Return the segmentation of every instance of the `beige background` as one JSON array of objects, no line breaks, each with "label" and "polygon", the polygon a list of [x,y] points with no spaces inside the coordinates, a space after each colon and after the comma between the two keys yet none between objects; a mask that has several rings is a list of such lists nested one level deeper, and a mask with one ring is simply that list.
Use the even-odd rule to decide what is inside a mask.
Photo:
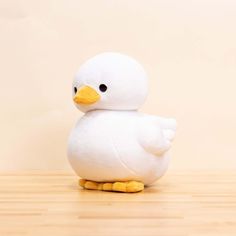
[{"label": "beige background", "polygon": [[179,125],[176,139],[172,151],[172,169],[198,168],[236,168],[236,20],[236,1],[222,0],[198,0],[194,1],[152,0],[83,1],[77,0],[24,0],[20,1],[0,0],[0,104],[1,108],[0,127],[0,170],[27,169],[70,169],[66,156],[66,145],[69,132],[82,113],[76,110],[71,100],[71,84],[74,73],[83,61],[99,52],[108,51],[117,51],[131,55],[143,64],[150,78],[150,93],[148,99],[142,109],[143,112],[165,116],[176,117]]}]

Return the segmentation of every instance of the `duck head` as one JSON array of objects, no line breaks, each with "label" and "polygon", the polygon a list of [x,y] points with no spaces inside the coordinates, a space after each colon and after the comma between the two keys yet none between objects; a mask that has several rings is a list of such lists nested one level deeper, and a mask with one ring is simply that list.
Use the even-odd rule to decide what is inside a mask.
[{"label": "duck head", "polygon": [[77,73],[73,82],[72,91],[73,100],[76,106],[80,111],[85,112],[92,110],[104,109],[107,110],[137,110],[144,102],[146,98],[148,90],[147,79],[146,73],[140,64],[136,61],[128,56],[117,53],[102,53],[90,59],[83,64]]}]

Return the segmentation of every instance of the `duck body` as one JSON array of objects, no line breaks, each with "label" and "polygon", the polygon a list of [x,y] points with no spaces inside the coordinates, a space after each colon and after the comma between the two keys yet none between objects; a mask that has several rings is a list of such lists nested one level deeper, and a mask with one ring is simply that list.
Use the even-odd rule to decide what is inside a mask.
[{"label": "duck body", "polygon": [[68,157],[72,167],[79,176],[85,179],[100,182],[130,181],[131,180],[140,181],[147,185],[151,184],[164,174],[167,169],[169,160],[169,152],[170,142],[174,135],[176,124],[174,120],[143,114],[136,111],[121,111],[99,110],[93,110],[86,113],[77,123],[75,127],[72,131],[69,139],[68,152]]}]

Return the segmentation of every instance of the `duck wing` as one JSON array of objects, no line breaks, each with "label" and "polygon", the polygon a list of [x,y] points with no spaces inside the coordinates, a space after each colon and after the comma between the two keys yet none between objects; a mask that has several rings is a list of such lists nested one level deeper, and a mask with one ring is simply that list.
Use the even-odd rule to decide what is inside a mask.
[{"label": "duck wing", "polygon": [[168,151],[171,146],[171,142],[174,138],[176,130],[176,122],[174,119],[151,116],[146,116],[141,118],[138,129],[139,130],[138,134],[138,138],[139,142],[141,145],[146,151],[158,156],[162,156],[166,151]]}]

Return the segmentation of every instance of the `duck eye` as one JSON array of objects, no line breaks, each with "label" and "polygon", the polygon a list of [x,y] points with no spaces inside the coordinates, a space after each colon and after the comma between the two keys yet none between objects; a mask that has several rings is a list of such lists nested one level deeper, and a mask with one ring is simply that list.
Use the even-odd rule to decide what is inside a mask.
[{"label": "duck eye", "polygon": [[77,88],[75,86],[74,88],[74,92],[76,95],[77,91]]},{"label": "duck eye", "polygon": [[107,86],[104,84],[100,84],[99,88],[101,92],[105,92],[107,90]]}]

